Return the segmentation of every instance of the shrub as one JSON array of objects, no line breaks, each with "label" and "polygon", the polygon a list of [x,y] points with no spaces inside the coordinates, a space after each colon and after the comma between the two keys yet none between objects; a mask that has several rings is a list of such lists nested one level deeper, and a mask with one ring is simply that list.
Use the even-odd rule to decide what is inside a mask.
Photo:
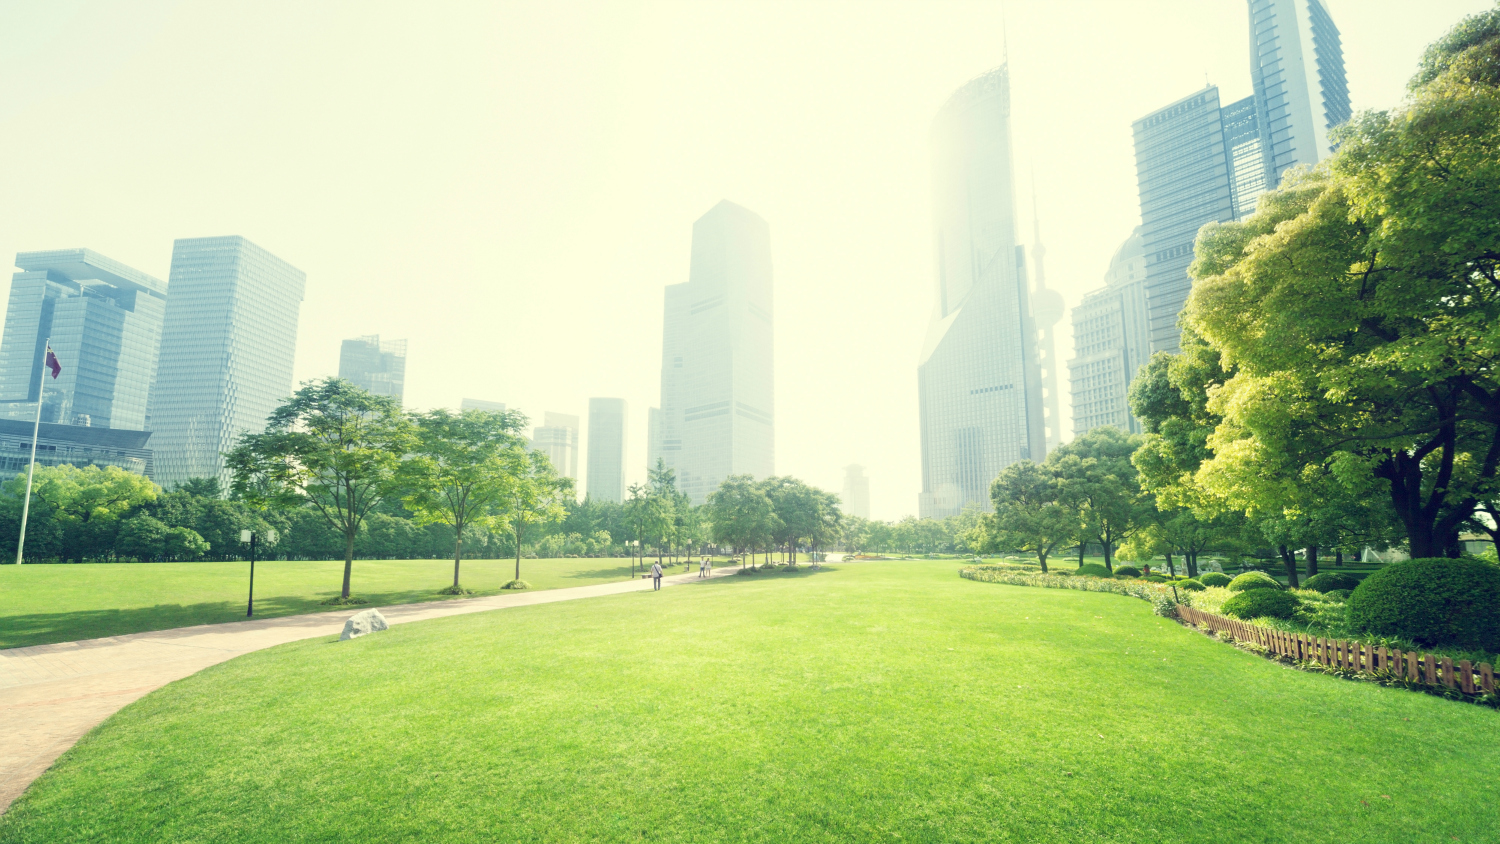
[{"label": "shrub", "polygon": [[1144,579],[1149,582],[1158,583],[1165,583],[1169,582],[1169,579],[1163,576],[1154,574],[1144,576]]},{"label": "shrub", "polygon": [[1083,576],[1105,578],[1112,578],[1113,574],[1102,565],[1094,564],[1087,564],[1077,568],[1072,574],[1079,576]]},{"label": "shrub", "polygon": [[1253,588],[1232,597],[1223,604],[1222,610],[1224,614],[1243,619],[1249,619],[1265,617],[1280,619],[1288,619],[1294,616],[1300,600],[1293,594],[1276,589]]},{"label": "shrub", "polygon": [[1269,575],[1259,571],[1248,571],[1232,579],[1227,588],[1232,592],[1242,592],[1259,589],[1281,589],[1280,584]]},{"label": "shrub", "polygon": [[1323,593],[1325,597],[1332,598],[1347,602],[1352,593],[1352,590],[1346,589],[1332,589]]},{"label": "shrub", "polygon": [[1424,558],[1391,564],[1366,577],[1351,594],[1348,605],[1350,626],[1376,635],[1404,637],[1424,647],[1450,645],[1469,649],[1500,650],[1500,568],[1477,559]]},{"label": "shrub", "polygon": [[1181,588],[1190,591],[1203,591],[1205,588],[1204,584],[1195,579],[1186,579],[1188,580],[1179,581],[1176,585]]},{"label": "shrub", "polygon": [[1136,578],[1141,576],[1141,570],[1133,566],[1120,566],[1113,569],[1116,576]]},{"label": "shrub", "polygon": [[1230,577],[1220,572],[1204,572],[1197,579],[1203,586],[1220,587],[1226,587],[1233,581]]},{"label": "shrub", "polygon": [[1358,586],[1359,580],[1345,573],[1325,572],[1313,576],[1302,582],[1301,588],[1324,593],[1336,590],[1352,591]]},{"label": "shrub", "polygon": [[530,584],[528,582],[521,580],[512,580],[501,587],[502,589],[511,590],[525,590],[530,588]]}]

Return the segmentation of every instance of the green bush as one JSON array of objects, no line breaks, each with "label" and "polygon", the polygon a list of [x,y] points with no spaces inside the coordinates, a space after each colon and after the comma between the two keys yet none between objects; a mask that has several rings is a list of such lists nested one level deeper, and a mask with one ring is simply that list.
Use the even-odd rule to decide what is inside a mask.
[{"label": "green bush", "polygon": [[1500,650],[1500,567],[1472,558],[1426,558],[1394,563],[1366,577],[1352,593],[1348,605],[1350,627],[1373,634],[1407,638],[1424,647],[1453,646],[1469,649]]},{"label": "green bush", "polygon": [[1353,591],[1359,584],[1359,580],[1351,575],[1335,572],[1324,572],[1309,578],[1301,583],[1301,588],[1324,593],[1336,590]]},{"label": "green bush", "polygon": [[1206,588],[1204,584],[1194,579],[1186,579],[1188,580],[1179,581],[1176,585],[1181,588],[1190,591],[1202,591]]},{"label": "green bush", "polygon": [[1230,577],[1220,572],[1204,572],[1197,579],[1202,585],[1210,587],[1226,587],[1233,581]]},{"label": "green bush", "polygon": [[1228,589],[1232,592],[1244,592],[1249,590],[1266,589],[1281,589],[1280,584],[1268,574],[1258,571],[1248,571],[1232,579],[1228,585]]},{"label": "green bush", "polygon": [[1352,593],[1352,590],[1346,589],[1332,589],[1323,593],[1326,597],[1335,598],[1347,602]]},{"label": "green bush", "polygon": [[1243,619],[1249,619],[1265,617],[1280,619],[1288,619],[1294,616],[1300,601],[1295,595],[1277,589],[1253,588],[1247,591],[1243,591],[1227,600],[1221,608],[1224,614]]},{"label": "green bush", "polygon": [[1146,575],[1144,579],[1149,582],[1158,583],[1165,583],[1169,582],[1169,578],[1156,574]]},{"label": "green bush", "polygon": [[1117,576],[1136,578],[1141,576],[1141,570],[1133,566],[1119,566],[1114,569],[1114,574]]},{"label": "green bush", "polygon": [[1086,564],[1078,568],[1072,572],[1073,575],[1103,578],[1112,578],[1113,574],[1102,565],[1094,564]]}]

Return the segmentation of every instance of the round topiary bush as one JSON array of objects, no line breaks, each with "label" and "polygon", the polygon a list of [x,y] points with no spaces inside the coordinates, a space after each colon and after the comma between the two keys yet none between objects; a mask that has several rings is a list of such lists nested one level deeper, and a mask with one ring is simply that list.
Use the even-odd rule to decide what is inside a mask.
[{"label": "round topiary bush", "polygon": [[1500,650],[1500,567],[1476,559],[1425,558],[1394,563],[1366,577],[1353,592],[1348,602],[1350,626],[1373,634],[1405,637],[1424,647],[1447,645],[1467,649]]},{"label": "round topiary bush", "polygon": [[1074,575],[1104,578],[1112,578],[1113,574],[1102,565],[1094,564],[1086,564],[1077,568],[1073,573]]},{"label": "round topiary bush", "polygon": [[1233,581],[1230,577],[1220,572],[1204,572],[1196,579],[1205,586],[1220,587],[1226,587]]},{"label": "round topiary bush", "polygon": [[1292,617],[1300,602],[1296,595],[1277,589],[1253,588],[1233,596],[1222,605],[1222,612],[1228,615],[1243,619],[1266,617],[1281,619],[1287,619]]},{"label": "round topiary bush", "polygon": [[1132,566],[1117,566],[1114,570],[1115,576],[1132,577],[1141,577],[1141,572],[1139,568]]},{"label": "round topiary bush", "polygon": [[1228,589],[1232,592],[1241,592],[1259,589],[1281,589],[1280,584],[1268,574],[1258,571],[1248,571],[1235,577],[1228,585]]},{"label": "round topiary bush", "polygon": [[1183,589],[1190,591],[1205,591],[1205,585],[1197,580],[1191,579],[1187,579],[1176,583],[1175,585]]},{"label": "round topiary bush", "polygon": [[1313,576],[1302,582],[1301,588],[1319,592],[1326,593],[1336,590],[1342,590],[1353,591],[1359,584],[1359,580],[1351,575],[1335,572],[1325,572]]},{"label": "round topiary bush", "polygon": [[1347,602],[1352,593],[1352,590],[1344,589],[1333,589],[1323,593],[1325,597],[1332,598]]},{"label": "round topiary bush", "polygon": [[1169,579],[1163,576],[1154,574],[1144,576],[1144,579],[1149,582],[1158,583],[1168,583]]}]

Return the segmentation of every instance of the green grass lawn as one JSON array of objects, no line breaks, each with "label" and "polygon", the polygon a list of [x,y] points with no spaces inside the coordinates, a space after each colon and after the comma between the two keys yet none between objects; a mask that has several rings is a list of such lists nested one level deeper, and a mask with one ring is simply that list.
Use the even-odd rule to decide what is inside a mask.
[{"label": "green grass lawn", "polygon": [[[245,620],[249,563],[171,563],[0,565],[0,648],[93,638],[200,624]],[[340,594],[343,561],[265,561],[256,563],[255,604],[257,618],[346,609],[321,606],[320,601]],[[358,561],[353,564],[352,593],[378,605],[446,599],[436,592],[452,584],[453,560]],[[631,576],[629,559],[522,559],[522,577],[535,589],[549,589],[627,579]],[[462,563],[461,583],[478,594],[494,594],[514,576],[514,560],[473,560]]]},{"label": "green grass lawn", "polygon": [[241,657],[163,688],[122,710],[67,753],[0,820],[0,842],[113,841],[513,841],[1492,842],[1500,839],[1500,712],[1419,694],[1290,670],[1155,617],[1145,602],[1108,594],[1022,588],[960,580],[953,562],[837,564],[817,573],[751,575],[678,588],[411,623],[352,642],[308,640]]}]

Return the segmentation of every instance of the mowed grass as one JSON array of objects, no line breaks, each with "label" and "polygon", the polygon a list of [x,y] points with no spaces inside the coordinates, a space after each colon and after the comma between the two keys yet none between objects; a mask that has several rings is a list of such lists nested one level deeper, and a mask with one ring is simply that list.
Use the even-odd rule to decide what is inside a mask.
[{"label": "mowed grass", "polygon": [[[196,563],[64,564],[0,565],[0,649],[245,619],[249,577],[249,562]],[[262,618],[326,611],[349,612],[348,608],[322,606],[320,602],[341,593],[343,561],[260,561],[255,565],[255,617]],[[351,592],[373,606],[448,599],[438,591],[452,585],[453,561],[441,560],[354,561]],[[628,579],[632,575],[629,559],[522,559],[522,577],[535,589],[551,589]],[[479,594],[495,594],[514,577],[515,560],[464,560],[461,569],[462,586]]]},{"label": "mowed grass", "polygon": [[247,655],[167,686],[122,710],[72,749],[0,819],[2,842],[625,841],[1493,842],[1500,839],[1500,712],[1432,697],[1287,669],[1153,616],[1147,603],[1113,595],[960,581],[950,562],[836,564],[819,573],[751,575],[663,590],[521,608],[408,624],[351,642],[309,640]]}]

